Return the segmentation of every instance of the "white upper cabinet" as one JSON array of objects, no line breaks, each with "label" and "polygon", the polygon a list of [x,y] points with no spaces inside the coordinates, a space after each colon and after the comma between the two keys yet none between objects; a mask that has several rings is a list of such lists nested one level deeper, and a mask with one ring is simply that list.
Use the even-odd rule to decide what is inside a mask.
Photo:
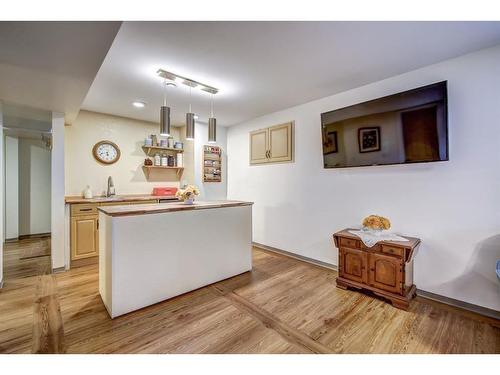
[{"label": "white upper cabinet", "polygon": [[294,136],[293,131],[294,122],[289,122],[287,123],[278,125],[250,132],[250,164],[258,164],[284,162],[288,162],[293,161]]}]

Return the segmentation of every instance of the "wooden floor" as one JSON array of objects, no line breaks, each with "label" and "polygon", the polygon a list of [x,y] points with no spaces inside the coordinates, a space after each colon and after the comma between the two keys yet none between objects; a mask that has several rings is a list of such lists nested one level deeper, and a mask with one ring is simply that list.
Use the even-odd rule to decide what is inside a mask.
[{"label": "wooden floor", "polygon": [[408,311],[399,310],[373,297],[335,287],[335,272],[282,256],[254,249],[254,271],[203,288],[112,320],[108,316],[98,293],[97,265],[86,266],[62,273],[14,279],[8,282],[0,293],[0,353],[56,352],[77,353],[500,353],[500,322],[437,303],[417,298]]},{"label": "wooden floor", "polygon": [[51,266],[50,247],[51,245],[50,236],[45,236],[22,239],[13,241],[4,242],[4,279],[9,280],[51,273]]}]

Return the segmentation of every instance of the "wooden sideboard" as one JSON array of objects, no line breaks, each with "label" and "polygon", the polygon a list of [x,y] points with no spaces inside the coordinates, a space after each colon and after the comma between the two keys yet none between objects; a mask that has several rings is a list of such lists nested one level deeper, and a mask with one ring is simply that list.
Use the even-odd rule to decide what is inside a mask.
[{"label": "wooden sideboard", "polygon": [[372,247],[368,247],[355,235],[350,233],[348,228],[333,235],[335,244],[339,251],[339,263],[338,267],[339,275],[336,282],[338,287],[345,289],[350,288],[370,290],[377,295],[390,300],[395,307],[407,310],[411,299],[415,296],[416,287],[413,283],[413,261],[420,243],[420,239],[404,236],[408,241],[382,241]]}]

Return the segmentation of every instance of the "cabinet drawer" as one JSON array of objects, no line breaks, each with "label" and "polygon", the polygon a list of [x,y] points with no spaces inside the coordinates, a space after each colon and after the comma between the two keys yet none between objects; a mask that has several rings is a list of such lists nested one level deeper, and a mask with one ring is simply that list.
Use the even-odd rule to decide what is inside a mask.
[{"label": "cabinet drawer", "polygon": [[74,204],[72,205],[71,206],[71,216],[90,215],[98,214],[97,213],[97,204]]},{"label": "cabinet drawer", "polygon": [[366,246],[361,240],[360,244],[360,248],[364,250],[372,251],[381,251],[381,246],[380,244],[376,244],[371,247]]},{"label": "cabinet drawer", "polygon": [[356,249],[360,247],[359,245],[359,241],[357,240],[341,237],[340,238],[340,246],[342,246]]},{"label": "cabinet drawer", "polygon": [[382,245],[381,250],[382,253],[393,255],[400,257],[403,257],[404,253],[404,249],[397,247]]}]

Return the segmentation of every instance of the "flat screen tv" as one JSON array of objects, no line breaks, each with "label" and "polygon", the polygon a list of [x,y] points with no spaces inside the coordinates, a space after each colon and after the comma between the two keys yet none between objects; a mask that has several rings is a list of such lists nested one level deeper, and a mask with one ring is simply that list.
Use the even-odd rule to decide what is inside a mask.
[{"label": "flat screen tv", "polygon": [[358,104],[328,112],[322,113],[321,120],[324,168],[335,168],[442,161],[448,160],[447,92],[447,81],[433,84]]}]

